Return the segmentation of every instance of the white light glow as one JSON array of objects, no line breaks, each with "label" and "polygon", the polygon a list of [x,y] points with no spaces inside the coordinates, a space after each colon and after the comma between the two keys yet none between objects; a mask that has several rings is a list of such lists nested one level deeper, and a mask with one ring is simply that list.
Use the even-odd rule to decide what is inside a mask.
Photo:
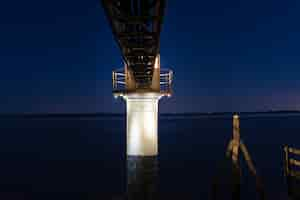
[{"label": "white light glow", "polygon": [[126,99],[127,105],[127,155],[146,156],[150,156],[157,155],[158,151],[157,132],[157,127],[158,105],[158,96],[151,96],[153,97],[145,96],[137,96],[131,97],[127,96],[127,101]]}]

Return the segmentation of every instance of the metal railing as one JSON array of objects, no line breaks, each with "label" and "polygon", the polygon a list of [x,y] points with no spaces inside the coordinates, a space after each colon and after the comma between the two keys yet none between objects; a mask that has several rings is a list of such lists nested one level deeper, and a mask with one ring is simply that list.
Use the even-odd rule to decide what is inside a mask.
[{"label": "metal railing", "polygon": [[125,68],[119,68],[121,69],[117,69],[112,72],[112,79],[113,87],[113,91],[119,90],[121,91],[126,90],[126,75],[124,69]]},{"label": "metal railing", "polygon": [[173,78],[173,71],[169,69],[163,68],[161,69],[160,70],[160,92],[165,93],[171,93]]},{"label": "metal railing", "polygon": [[[112,72],[112,81],[113,91],[124,92],[126,92],[126,75],[123,67],[119,69],[117,69]],[[171,88],[173,80],[173,71],[169,69],[161,68],[160,71],[160,92],[163,93],[171,93]]]}]

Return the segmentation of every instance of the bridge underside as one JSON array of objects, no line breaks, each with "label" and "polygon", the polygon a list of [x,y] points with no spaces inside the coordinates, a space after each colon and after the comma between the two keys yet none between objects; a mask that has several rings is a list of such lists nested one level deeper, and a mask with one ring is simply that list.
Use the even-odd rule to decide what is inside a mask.
[{"label": "bridge underside", "polygon": [[122,52],[122,55],[129,71],[131,71],[136,83],[136,87],[141,89],[150,87],[152,81],[154,68],[156,57],[159,53],[160,36],[161,28],[165,6],[165,0],[102,0],[103,6],[110,23],[115,38]]}]

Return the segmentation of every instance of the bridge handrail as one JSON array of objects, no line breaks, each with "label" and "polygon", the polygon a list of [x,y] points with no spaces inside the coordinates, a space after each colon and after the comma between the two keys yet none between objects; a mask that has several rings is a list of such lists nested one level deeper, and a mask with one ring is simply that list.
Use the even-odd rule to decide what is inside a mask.
[{"label": "bridge handrail", "polygon": [[[126,76],[124,68],[119,68],[117,69],[112,71],[112,78],[113,86],[113,90],[121,91],[126,90]],[[162,92],[166,91],[170,91],[173,79],[173,72],[171,69],[167,68],[160,68],[160,91]]]}]

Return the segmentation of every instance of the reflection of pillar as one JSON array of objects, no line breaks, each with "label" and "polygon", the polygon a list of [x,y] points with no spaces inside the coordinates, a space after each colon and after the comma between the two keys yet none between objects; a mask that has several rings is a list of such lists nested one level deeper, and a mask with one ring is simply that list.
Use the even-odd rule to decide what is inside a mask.
[{"label": "reflection of pillar", "polygon": [[156,200],[158,195],[158,190],[157,186],[158,182],[158,161],[156,156],[128,156],[127,159],[127,200]]}]

